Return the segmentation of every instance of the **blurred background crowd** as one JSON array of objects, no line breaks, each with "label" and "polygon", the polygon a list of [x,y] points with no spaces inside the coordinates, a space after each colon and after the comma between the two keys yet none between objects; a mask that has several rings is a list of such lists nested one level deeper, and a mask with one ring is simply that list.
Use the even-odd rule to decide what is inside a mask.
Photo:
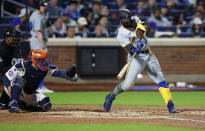
[{"label": "blurred background crowd", "polygon": [[[48,5],[47,5],[45,13],[45,18],[47,19],[49,31],[49,38],[81,38],[106,37],[111,38],[116,36],[118,27],[120,26],[119,19],[119,10],[125,8],[131,10],[133,14],[139,17],[143,21],[147,23],[147,36],[153,38],[188,37],[205,37],[205,0],[47,0]],[[36,0],[3,0],[1,3],[0,32],[7,26],[14,25],[16,28],[20,28],[23,32],[23,38],[26,39],[30,38],[29,17],[35,9],[36,5],[35,6]]]}]

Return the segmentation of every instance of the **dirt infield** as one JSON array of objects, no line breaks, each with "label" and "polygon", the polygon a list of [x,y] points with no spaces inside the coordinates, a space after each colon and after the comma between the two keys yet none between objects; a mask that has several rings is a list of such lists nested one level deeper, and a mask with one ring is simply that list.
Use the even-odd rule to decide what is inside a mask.
[{"label": "dirt infield", "polygon": [[104,112],[103,107],[101,106],[95,106],[61,105],[56,105],[52,107],[51,111],[47,112],[27,112],[23,111],[19,113],[12,114],[5,110],[0,111],[0,123],[13,123],[32,124],[36,123],[47,124],[56,124],[54,123],[63,124],[83,124],[81,123],[88,124],[109,124],[132,123],[139,123],[153,125],[164,126],[181,127],[197,129],[205,129],[205,107],[198,107],[184,106],[176,107],[179,113],[173,114],[168,114],[166,107],[162,106],[113,106],[110,112]]}]

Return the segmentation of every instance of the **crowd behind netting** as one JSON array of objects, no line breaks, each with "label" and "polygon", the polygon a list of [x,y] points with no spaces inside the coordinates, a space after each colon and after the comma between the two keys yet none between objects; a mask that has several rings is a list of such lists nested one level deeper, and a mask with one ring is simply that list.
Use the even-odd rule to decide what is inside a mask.
[{"label": "crowd behind netting", "polygon": [[[147,37],[152,38],[167,38],[178,37],[183,38],[188,37],[205,37],[205,0],[47,0],[48,5],[46,9],[45,16],[50,24],[49,38],[114,38],[117,34],[117,30],[120,26],[119,17],[119,10],[126,8],[130,10],[134,15],[139,17],[142,21],[146,22],[147,30]],[[4,27],[11,24],[17,28],[20,28],[23,32],[23,38],[26,39],[30,38],[29,30],[29,15],[33,12],[28,10],[28,8],[22,8],[18,7],[14,8],[10,6],[6,5],[7,9],[16,14],[16,17],[5,16],[0,18],[0,28]],[[15,0],[29,7],[35,8],[35,0]]]}]

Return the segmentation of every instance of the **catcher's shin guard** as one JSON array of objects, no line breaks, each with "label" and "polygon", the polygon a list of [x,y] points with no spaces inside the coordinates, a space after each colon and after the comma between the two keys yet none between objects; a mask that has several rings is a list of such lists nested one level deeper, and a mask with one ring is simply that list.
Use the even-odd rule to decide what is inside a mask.
[{"label": "catcher's shin guard", "polygon": [[108,96],[107,94],[104,104],[104,109],[105,111],[109,111],[111,109],[112,103],[115,98],[115,97],[111,92]]}]

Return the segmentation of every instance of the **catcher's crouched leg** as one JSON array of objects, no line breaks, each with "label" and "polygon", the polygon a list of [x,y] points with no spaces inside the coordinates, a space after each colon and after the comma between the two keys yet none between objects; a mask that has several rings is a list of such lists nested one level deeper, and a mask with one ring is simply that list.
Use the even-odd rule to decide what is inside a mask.
[{"label": "catcher's crouched leg", "polygon": [[50,102],[50,101],[49,97],[47,97],[43,98],[40,102],[39,100],[37,107],[38,105],[39,110],[37,111],[42,111],[43,112],[47,111],[51,109],[52,105]]}]

